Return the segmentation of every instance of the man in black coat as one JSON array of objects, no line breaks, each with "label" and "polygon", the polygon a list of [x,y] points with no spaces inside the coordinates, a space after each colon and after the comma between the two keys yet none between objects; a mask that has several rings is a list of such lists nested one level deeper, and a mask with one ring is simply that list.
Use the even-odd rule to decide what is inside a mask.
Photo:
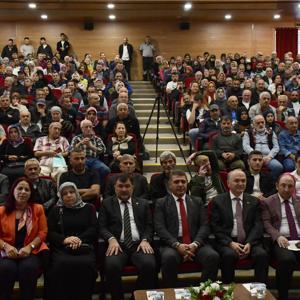
[{"label": "man in black coat", "polygon": [[67,56],[69,52],[69,50],[71,46],[67,39],[67,36],[63,33],[61,33],[60,36],[61,39],[58,43],[57,41],[57,45],[56,49],[60,56],[61,61],[63,61],[66,55]]},{"label": "man in black coat", "polygon": [[155,230],[160,239],[161,243],[160,251],[161,257],[161,267],[163,284],[165,288],[176,288],[177,282],[178,264],[187,261],[194,261],[202,265],[202,276],[201,281],[205,281],[209,279],[216,280],[219,264],[219,255],[207,242],[210,232],[206,217],[206,213],[200,198],[190,197],[186,194],[188,181],[186,175],[183,171],[174,171],[170,173],[169,184],[170,194],[163,198],[157,200],[154,215],[154,220]]},{"label": "man in black coat", "polygon": [[120,300],[124,299],[121,276],[123,268],[130,261],[133,265],[137,267],[139,274],[136,289],[151,289],[155,288],[156,276],[156,266],[154,252],[150,244],[153,235],[152,220],[150,209],[147,201],[140,198],[133,197],[133,181],[131,176],[127,174],[122,174],[117,180],[115,184],[115,196],[105,199],[102,204],[99,215],[99,227],[100,237],[104,239],[108,244],[105,260],[105,268],[108,287],[113,300]]},{"label": "man in black coat", "polygon": [[16,45],[14,43],[13,39],[9,39],[8,42],[9,43],[5,46],[4,47],[2,51],[1,56],[2,58],[6,57],[10,59],[8,60],[12,60],[12,54],[14,53],[18,54],[18,50]]},{"label": "man in black coat", "polygon": [[212,200],[211,215],[211,227],[216,239],[216,247],[221,256],[221,260],[222,282],[227,283],[234,282],[234,272],[236,263],[239,259],[248,258],[254,259],[255,281],[262,282],[266,282],[268,274],[268,255],[261,245],[261,241],[263,237],[263,228],[260,205],[258,199],[248,194],[244,193],[246,186],[246,175],[242,170],[237,169],[230,172],[228,176],[228,181],[229,193],[224,193],[217,196]]},{"label": "man in black coat", "polygon": [[133,47],[132,45],[128,43],[128,39],[129,38],[125,37],[122,44],[119,47],[119,55],[123,62],[125,68],[128,74],[128,80],[131,80],[130,69],[131,64],[133,56]]}]

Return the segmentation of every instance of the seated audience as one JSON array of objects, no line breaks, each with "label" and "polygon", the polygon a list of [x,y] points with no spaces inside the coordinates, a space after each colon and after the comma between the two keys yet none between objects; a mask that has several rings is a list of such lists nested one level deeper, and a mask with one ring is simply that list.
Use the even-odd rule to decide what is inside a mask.
[{"label": "seated audience", "polygon": [[[120,167],[121,174],[124,173],[131,175],[133,180],[134,184],[133,196],[145,199],[149,198],[148,184],[147,179],[146,177],[138,173],[135,173],[136,169],[136,162],[135,157],[129,154],[125,154],[121,156],[120,161],[119,167]],[[116,174],[109,177],[108,178],[106,186],[106,190],[104,196],[105,198],[110,197],[115,195],[115,191],[114,186],[117,179],[120,174]]]},{"label": "seated audience", "polygon": [[1,251],[0,268],[0,300],[12,299],[13,290],[16,279],[18,279],[20,288],[20,299],[31,300],[35,298],[35,292],[39,271],[42,265],[41,256],[42,251],[46,251],[48,248],[44,241],[47,235],[47,223],[43,207],[39,204],[35,204],[34,192],[31,183],[25,178],[21,177],[14,182],[8,199],[5,205],[0,207],[0,247]]},{"label": "seated audience", "polygon": [[293,107],[290,107],[293,105],[288,102],[288,96],[286,95],[282,95],[278,96],[278,106],[276,110],[277,112],[277,120],[280,121],[285,121],[288,116],[296,116]]},{"label": "seated audience", "polygon": [[100,198],[100,191],[99,176],[96,170],[86,168],[86,154],[84,150],[80,148],[71,148],[70,153],[69,159],[70,169],[66,172],[61,174],[59,181],[59,186],[65,182],[73,182],[76,186],[81,197],[84,202],[88,202],[95,203],[95,205]]},{"label": "seated audience", "polygon": [[275,115],[273,111],[272,110],[268,110],[263,113],[266,123],[266,128],[268,129],[272,129],[272,131],[276,133],[277,137],[282,130],[282,127],[277,123],[276,123],[275,119]]},{"label": "seated audience", "polygon": [[224,186],[218,173],[218,161],[216,156],[214,152],[210,151],[200,151],[202,152],[197,152],[191,155],[188,160],[193,161],[197,169],[197,173],[191,179],[188,186],[191,196],[201,197],[204,206],[206,207],[211,200],[216,196],[221,193],[225,192]]},{"label": "seated audience", "polygon": [[263,155],[260,151],[254,150],[249,153],[248,159],[248,163],[249,169],[245,172],[246,174],[247,180],[245,192],[261,200],[267,198],[267,197],[276,193],[275,185],[275,181],[273,177],[269,173],[264,171],[263,168],[264,162]]},{"label": "seated audience", "polygon": [[153,174],[150,180],[150,199],[153,201],[160,198],[164,197],[169,193],[169,189],[168,185],[169,177],[170,172],[176,167],[176,156],[173,152],[169,151],[165,151],[160,154],[160,162],[162,169],[162,173]]},{"label": "seated audience", "polygon": [[210,231],[208,225],[204,208],[201,199],[187,196],[187,187],[188,183],[186,175],[183,171],[174,171],[170,173],[169,184],[170,194],[156,201],[154,216],[154,222],[155,230],[161,242],[160,250],[161,258],[161,266],[163,285],[166,288],[173,288],[177,286],[177,276],[179,263],[189,261],[195,261],[202,265],[202,272],[201,281],[205,281],[209,279],[216,280],[219,263],[219,256],[207,242]]},{"label": "seated audience", "polygon": [[129,154],[134,155],[136,150],[136,145],[134,140],[133,137],[127,134],[127,131],[124,123],[120,121],[119,121],[115,124],[113,136],[108,140],[107,147],[107,151],[109,156],[110,162],[110,167],[113,173],[114,172],[119,172],[119,165],[120,161],[119,160],[123,154]]},{"label": "seated audience", "polygon": [[132,177],[127,174],[123,174],[117,178],[115,185],[115,196],[103,200],[98,219],[100,237],[104,239],[108,244],[105,259],[105,271],[108,288],[112,300],[124,300],[122,284],[122,271],[125,265],[131,262],[138,270],[138,278],[136,284],[136,289],[151,289],[155,288],[156,276],[156,265],[154,252],[150,244],[152,240],[153,233],[151,212],[147,201],[133,196],[134,183]]},{"label": "seated audience", "polygon": [[6,127],[9,125],[17,123],[19,120],[19,110],[15,109],[10,107],[10,99],[8,95],[2,95],[0,98],[0,123],[1,125]]},{"label": "seated audience", "polygon": [[235,124],[233,129],[239,134],[243,137],[245,132],[246,131],[250,128],[251,124],[251,121],[246,108],[245,107],[241,107],[237,112],[237,121]]},{"label": "seated audience", "polygon": [[71,146],[73,148],[82,148],[86,155],[86,166],[88,169],[92,169],[96,170],[99,174],[100,184],[103,188],[105,184],[105,179],[107,175],[110,171],[109,167],[98,158],[105,153],[106,149],[105,145],[100,137],[96,136],[93,130],[93,126],[91,121],[85,119],[85,120],[81,121],[80,125],[82,133],[76,136],[72,139]]},{"label": "seated audience", "polygon": [[258,115],[253,118],[253,127],[246,132],[243,137],[243,149],[248,155],[254,150],[260,151],[263,155],[263,159],[264,165],[270,170],[272,177],[277,178],[283,171],[283,167],[281,163],[275,158],[279,152],[279,146],[277,136],[272,130],[266,129],[264,116]]},{"label": "seated audience", "polygon": [[282,131],[279,135],[278,137],[280,149],[280,153],[284,156],[283,164],[285,171],[290,172],[294,170],[295,170],[295,156],[299,153],[300,149],[300,132],[298,129],[298,119],[295,117],[291,116],[286,119],[286,127],[287,129]]},{"label": "seated audience", "polygon": [[256,115],[263,115],[264,112],[268,110],[272,110],[274,114],[275,118],[276,121],[277,119],[276,109],[272,106],[270,105],[271,97],[270,93],[268,92],[263,92],[259,94],[259,103],[256,104],[250,107],[249,112],[249,117],[250,117],[252,121],[253,119]]},{"label": "seated audience", "polygon": [[6,201],[8,196],[9,190],[9,181],[7,176],[3,174],[0,173],[0,205],[6,204],[5,203]]},{"label": "seated audience", "polygon": [[55,204],[57,200],[57,194],[56,187],[53,182],[51,178],[43,178],[39,177],[40,172],[41,170],[39,162],[36,158],[32,158],[25,161],[24,173],[27,178],[31,183],[35,194],[35,198],[38,203],[43,205],[45,210],[46,214],[48,214],[50,210]]},{"label": "seated audience", "polygon": [[276,284],[278,291],[278,300],[285,300],[289,298],[289,288],[295,266],[300,261],[298,253],[287,249],[289,245],[289,240],[299,240],[300,227],[299,220],[300,216],[299,209],[299,201],[295,198],[294,193],[296,183],[295,179],[292,175],[285,173],[280,176],[277,181],[276,186],[278,192],[262,201],[263,206],[262,215],[265,232],[270,235],[273,242],[271,248],[271,255],[275,260],[277,265],[276,270]]},{"label": "seated audience", "polygon": [[16,125],[10,125],[7,130],[7,138],[0,146],[0,157],[3,162],[2,169],[2,173],[6,175],[9,179],[11,183],[18,177],[24,175],[24,167],[25,161],[29,158],[33,157],[33,150],[29,143],[26,142],[22,136],[19,129]]},{"label": "seated audience", "polygon": [[28,111],[21,111],[20,114],[20,120],[18,124],[17,122],[17,125],[23,137],[27,137],[31,139],[34,144],[36,140],[36,139],[41,136],[41,132],[39,126],[34,123],[31,122],[31,113]]},{"label": "seated audience", "polygon": [[238,107],[238,98],[235,96],[230,96],[227,101],[225,109],[223,109],[221,113],[223,116],[227,116],[231,118],[233,123],[236,123],[237,119]]},{"label": "seated audience", "polygon": [[56,206],[52,209],[48,218],[48,228],[49,226],[48,240],[50,244],[51,254],[50,264],[46,279],[47,281],[47,299],[54,300],[77,299],[91,299],[93,292],[97,275],[95,251],[94,246],[97,240],[97,233],[96,224],[97,222],[95,208],[90,204],[83,202],[75,184],[71,182],[65,182],[60,186],[58,191],[59,199]]},{"label": "seated audience", "polygon": [[56,181],[61,174],[67,170],[65,158],[68,154],[69,144],[66,138],[60,135],[62,126],[60,122],[52,122],[49,127],[49,132],[47,136],[44,136],[37,139],[33,150],[36,157],[40,159],[40,165],[41,169],[40,176],[50,176]]},{"label": "seated audience", "polygon": [[220,125],[221,129],[221,133],[214,137],[212,141],[212,149],[210,149],[215,151],[218,158],[219,170],[226,170],[227,168],[232,169],[230,170],[239,168],[244,169],[245,167],[243,162],[240,157],[242,153],[242,140],[240,136],[232,133],[232,122],[231,118],[227,116],[223,116],[221,119],[221,123]]},{"label": "seated audience", "polygon": [[117,105],[121,103],[126,103],[128,106],[129,115],[134,118],[136,118],[136,114],[133,105],[129,103],[129,101],[128,92],[123,91],[125,92],[120,92],[118,96],[117,102],[114,104],[112,104],[109,110],[109,119],[115,118],[117,115]]},{"label": "seated audience", "polygon": [[245,193],[246,183],[246,174],[241,170],[232,170],[228,176],[228,181],[229,193],[220,194],[212,200],[211,221],[211,227],[216,239],[216,246],[221,258],[221,262],[222,282],[226,283],[230,283],[234,281],[234,276],[235,266],[238,260],[248,258],[254,259],[255,281],[265,283],[267,282],[268,274],[268,255],[262,246],[263,230],[263,226],[261,216],[260,204],[257,198]]}]

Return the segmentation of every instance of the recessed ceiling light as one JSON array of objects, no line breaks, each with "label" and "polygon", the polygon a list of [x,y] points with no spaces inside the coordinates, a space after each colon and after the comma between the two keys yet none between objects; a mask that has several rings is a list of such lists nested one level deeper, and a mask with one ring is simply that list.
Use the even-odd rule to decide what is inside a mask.
[{"label": "recessed ceiling light", "polygon": [[38,6],[34,3],[29,3],[28,6],[29,8],[34,9]]},{"label": "recessed ceiling light", "polygon": [[41,19],[46,20],[48,19],[48,16],[46,14],[42,14],[41,17]]},{"label": "recessed ceiling light", "polygon": [[107,8],[110,9],[114,9],[115,7],[116,6],[112,3],[108,3],[110,4],[107,4]]},{"label": "recessed ceiling light", "polygon": [[298,5],[298,8],[300,8],[300,2]]},{"label": "recessed ceiling light", "polygon": [[115,20],[116,18],[116,16],[114,15],[109,15],[109,19],[111,20]]},{"label": "recessed ceiling light", "polygon": [[281,17],[281,15],[280,14],[276,14],[272,17],[275,19],[280,19]]},{"label": "recessed ceiling light", "polygon": [[226,14],[225,17],[226,20],[230,20],[232,17],[232,15],[228,14]]},{"label": "recessed ceiling light", "polygon": [[192,3],[188,2],[184,4],[184,9],[185,11],[189,11],[192,7]]}]

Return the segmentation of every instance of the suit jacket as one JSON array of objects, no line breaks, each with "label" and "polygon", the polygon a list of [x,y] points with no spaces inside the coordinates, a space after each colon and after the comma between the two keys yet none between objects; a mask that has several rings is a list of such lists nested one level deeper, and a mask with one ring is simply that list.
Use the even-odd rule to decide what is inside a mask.
[{"label": "suit jacket", "polygon": [[[148,187],[148,183],[146,177],[138,173],[134,173],[132,176],[134,184],[133,196],[145,199],[149,199]],[[114,174],[114,175],[109,177],[106,186],[106,188],[104,196],[105,198],[110,197],[115,195],[115,191],[114,186],[117,179],[121,174],[122,173],[118,174]]]},{"label": "suit jacket", "polygon": [[[211,215],[211,227],[214,234],[218,242],[223,246],[228,246],[233,240],[231,234],[233,227],[233,216],[232,205],[229,192],[217,196],[212,200]],[[245,244],[249,243],[252,245],[256,244],[263,236],[263,226],[261,216],[261,211],[260,204],[258,199],[244,192],[242,201],[243,219],[243,224],[246,236]]]},{"label": "suit jacket", "polygon": [[66,56],[67,56],[71,45],[70,44],[68,41],[64,41],[64,47],[63,47],[64,49],[62,50],[62,43],[61,41],[57,42],[57,46],[56,49],[59,54],[60,54],[62,60]]},{"label": "suit jacket", "polygon": [[152,200],[156,200],[156,199],[165,197],[168,193],[167,189],[166,182],[168,179],[168,178],[164,172],[161,173],[155,176],[152,176],[150,180],[150,199]]},{"label": "suit jacket", "polygon": [[[261,202],[262,206],[262,218],[265,231],[270,235],[273,241],[276,241],[279,236],[281,236],[280,232],[279,231],[280,229],[282,216],[281,215],[281,205],[279,197],[277,192],[277,194],[271,196]],[[297,221],[300,227],[300,199],[295,198],[293,197],[292,199]]]},{"label": "suit jacket", "polygon": [[[99,231],[100,235],[106,242],[109,238],[114,237],[119,241],[121,236],[123,220],[122,219],[120,207],[117,197],[115,196],[103,200],[102,205],[100,209],[98,221],[99,225]],[[147,201],[141,198],[131,197],[133,209],[134,219],[140,236],[140,240],[145,239],[150,242],[152,239],[153,233],[153,229],[152,218],[149,205]]]},{"label": "suit jacket", "polygon": [[[45,215],[43,206],[39,204],[32,204],[32,229],[29,235],[27,233],[24,242],[24,246],[29,244],[38,236],[42,242],[39,248],[33,249],[32,253],[35,254],[43,250],[47,250],[48,248],[44,241],[45,241],[48,232],[47,221]],[[15,223],[16,217],[16,210],[15,210],[7,216],[4,206],[0,206],[0,238],[6,242],[11,245],[15,245],[15,235],[16,229],[15,230],[16,221]]]},{"label": "suit jacket", "polygon": [[[177,209],[176,205],[175,200],[172,195],[168,195],[165,197],[157,200],[156,203],[154,215],[154,224],[155,230],[161,241],[163,245],[164,244],[171,247],[178,242],[179,226],[179,222]],[[191,238],[193,242],[197,242],[203,246],[210,233],[209,226],[207,222],[206,213],[200,198],[192,197],[186,195],[186,210],[188,221]]]},{"label": "suit jacket", "polygon": [[[131,61],[133,56],[133,46],[131,44],[127,44],[127,48],[129,56],[129,61]],[[120,58],[122,58],[123,52],[123,45],[122,43],[119,47],[119,52]]]},{"label": "suit jacket", "polygon": [[[276,193],[276,189],[273,177],[270,174],[261,172],[260,174],[260,178],[259,183],[260,189],[263,194],[264,197],[268,197]],[[247,181],[245,193],[251,194],[253,193],[254,181],[254,177],[248,172],[246,172]]]}]

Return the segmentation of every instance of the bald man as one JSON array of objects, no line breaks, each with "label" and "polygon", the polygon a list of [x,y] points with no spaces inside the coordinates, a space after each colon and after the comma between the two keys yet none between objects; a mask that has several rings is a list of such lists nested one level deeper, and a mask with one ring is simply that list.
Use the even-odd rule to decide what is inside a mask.
[{"label": "bald man", "polygon": [[248,194],[244,193],[246,186],[246,177],[245,172],[239,169],[235,169],[229,173],[227,183],[229,188],[229,192],[217,195],[212,201],[211,227],[216,239],[216,247],[221,257],[222,282],[227,283],[234,282],[234,276],[235,266],[239,259],[250,258],[254,261],[255,281],[262,282],[266,282],[268,274],[268,255],[263,248],[261,243],[263,236],[263,226],[261,216],[260,204],[258,199]]}]

